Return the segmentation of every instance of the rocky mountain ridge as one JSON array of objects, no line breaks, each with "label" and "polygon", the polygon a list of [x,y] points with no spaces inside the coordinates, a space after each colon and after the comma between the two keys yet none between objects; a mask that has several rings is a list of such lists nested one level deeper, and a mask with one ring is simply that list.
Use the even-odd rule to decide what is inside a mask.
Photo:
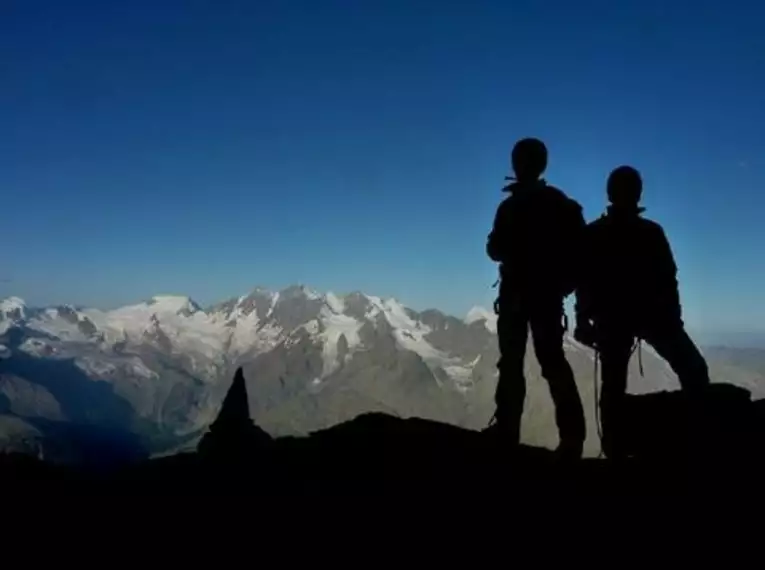
[{"label": "rocky mountain ridge", "polygon": [[[374,411],[431,419],[475,429],[485,426],[491,416],[497,373],[496,319],[487,309],[475,308],[462,320],[436,310],[414,311],[397,301],[357,292],[341,295],[317,292],[305,286],[292,286],[277,292],[262,289],[204,308],[187,297],[166,295],[110,311],[69,306],[30,308],[18,297],[0,302],[0,409],[14,441],[45,451],[50,434],[64,426],[82,426],[81,433],[111,431],[137,438],[144,453],[166,452],[193,444],[217,414],[233,370],[241,366],[247,379],[251,414],[272,435],[298,435],[346,421],[360,413]],[[529,390],[523,433],[526,442],[551,447],[557,443],[549,395],[530,346],[527,366]],[[588,453],[598,453],[593,409],[593,352],[567,337],[565,345],[588,410]],[[634,383],[638,391],[673,385],[672,373],[648,349],[642,353],[647,376]],[[760,389],[759,383],[743,374],[740,381]]]}]

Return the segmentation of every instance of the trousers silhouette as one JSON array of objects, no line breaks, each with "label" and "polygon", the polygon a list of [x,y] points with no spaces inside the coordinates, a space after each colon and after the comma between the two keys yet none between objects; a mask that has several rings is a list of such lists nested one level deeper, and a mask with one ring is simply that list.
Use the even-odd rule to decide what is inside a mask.
[{"label": "trousers silhouette", "polygon": [[636,333],[616,328],[602,331],[599,349],[602,368],[602,388],[600,404],[604,452],[609,456],[619,455],[618,441],[623,429],[621,423],[626,395],[629,362],[635,337],[638,336],[647,342],[670,366],[677,375],[683,391],[692,396],[698,396],[710,382],[706,361],[683,327],[682,321],[677,323],[664,323]]},{"label": "trousers silhouette", "polygon": [[516,441],[520,439],[520,427],[526,393],[524,366],[527,341],[530,327],[536,357],[540,364],[542,376],[547,380],[555,407],[555,416],[561,443],[581,446],[585,438],[585,424],[583,408],[572,370],[564,354],[563,345],[564,326],[562,321],[564,312],[562,299],[543,302],[538,301],[519,303],[514,306],[500,301],[497,326],[499,339],[500,359],[498,364],[499,378],[495,395],[496,415],[499,424],[504,426],[509,437]]}]

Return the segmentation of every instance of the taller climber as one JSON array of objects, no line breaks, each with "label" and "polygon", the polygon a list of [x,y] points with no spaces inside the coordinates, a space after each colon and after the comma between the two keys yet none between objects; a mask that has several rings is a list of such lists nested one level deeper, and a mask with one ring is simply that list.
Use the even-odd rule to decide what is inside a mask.
[{"label": "taller climber", "polygon": [[501,434],[506,441],[518,444],[526,391],[524,364],[529,328],[543,377],[547,380],[555,407],[555,415],[560,441],[558,452],[566,458],[581,458],[585,436],[585,422],[582,404],[571,367],[565,357],[563,343],[565,328],[564,300],[576,287],[575,251],[586,225],[580,205],[561,190],[549,184],[541,177],[547,167],[548,153],[545,144],[536,138],[525,138],[515,143],[511,157],[514,176],[504,190],[510,194],[499,206],[487,241],[486,250],[489,257],[499,264],[500,278],[499,295],[496,303],[500,358],[498,363],[499,379],[495,396],[495,424],[490,428]]}]

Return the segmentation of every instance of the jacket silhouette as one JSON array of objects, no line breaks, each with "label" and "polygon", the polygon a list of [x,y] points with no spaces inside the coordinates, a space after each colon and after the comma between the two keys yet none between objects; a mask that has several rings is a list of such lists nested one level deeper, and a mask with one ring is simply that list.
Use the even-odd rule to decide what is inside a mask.
[{"label": "jacket silhouette", "polygon": [[602,392],[600,402],[604,452],[610,456],[619,456],[620,409],[625,402],[629,360],[636,340],[645,340],[666,360],[677,375],[684,391],[692,395],[697,393],[709,383],[707,364],[698,349],[685,331],[678,290],[677,269],[672,251],[664,231],[659,224],[641,216],[644,209],[638,206],[642,193],[642,179],[634,168],[623,166],[612,171],[608,180],[608,196],[611,204],[604,215],[587,226],[583,244],[583,259],[577,295],[575,338],[598,349],[602,365]]},{"label": "jacket silhouette", "polygon": [[499,378],[495,396],[495,428],[509,441],[518,443],[526,390],[524,368],[526,346],[530,326],[535,352],[543,377],[549,382],[560,438],[559,452],[567,456],[581,456],[585,433],[585,423],[582,405],[571,368],[565,357],[563,348],[564,324],[564,297],[574,290],[576,281],[574,261],[570,248],[574,248],[585,227],[581,206],[562,191],[539,178],[547,165],[547,150],[543,143],[535,139],[522,139],[515,146],[511,157],[516,180],[504,189],[510,194],[498,207],[486,248],[489,257],[500,264],[500,288],[496,305],[500,356],[498,364]]}]

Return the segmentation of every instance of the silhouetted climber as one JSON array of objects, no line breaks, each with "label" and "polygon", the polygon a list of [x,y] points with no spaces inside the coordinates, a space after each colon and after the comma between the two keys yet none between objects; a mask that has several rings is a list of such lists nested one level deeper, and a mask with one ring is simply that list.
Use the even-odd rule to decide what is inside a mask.
[{"label": "silhouetted climber", "polygon": [[562,191],[540,178],[547,165],[547,149],[541,140],[527,138],[517,142],[512,151],[513,182],[504,188],[510,195],[499,206],[487,243],[487,255],[500,264],[500,287],[495,309],[498,314],[498,331],[500,355],[498,366],[500,375],[495,396],[496,409],[494,429],[510,442],[518,443],[526,390],[524,374],[525,353],[530,325],[536,355],[543,376],[549,383],[560,439],[559,452],[567,457],[581,457],[585,435],[585,423],[582,405],[571,368],[565,357],[563,348],[564,322],[564,298],[575,289],[573,254],[585,225],[581,206]]},{"label": "silhouetted climber", "polygon": [[250,417],[247,391],[242,369],[237,368],[233,382],[225,397],[218,415],[198,445],[198,450],[202,455],[226,459],[240,459],[245,458],[258,447],[271,442],[271,438],[265,431],[254,425]]},{"label": "silhouetted climber", "polygon": [[629,361],[636,338],[648,342],[669,364],[678,376],[684,391],[694,395],[710,384],[705,360],[684,329],[678,290],[677,270],[672,251],[662,227],[653,221],[640,216],[644,209],[639,204],[642,194],[642,178],[636,169],[621,165],[610,173],[607,183],[607,192],[610,205],[605,214],[588,225],[585,235],[581,280],[577,293],[575,339],[598,349],[602,365],[602,392],[600,402],[604,452],[610,457],[624,455],[618,446],[621,414],[625,400]]}]

